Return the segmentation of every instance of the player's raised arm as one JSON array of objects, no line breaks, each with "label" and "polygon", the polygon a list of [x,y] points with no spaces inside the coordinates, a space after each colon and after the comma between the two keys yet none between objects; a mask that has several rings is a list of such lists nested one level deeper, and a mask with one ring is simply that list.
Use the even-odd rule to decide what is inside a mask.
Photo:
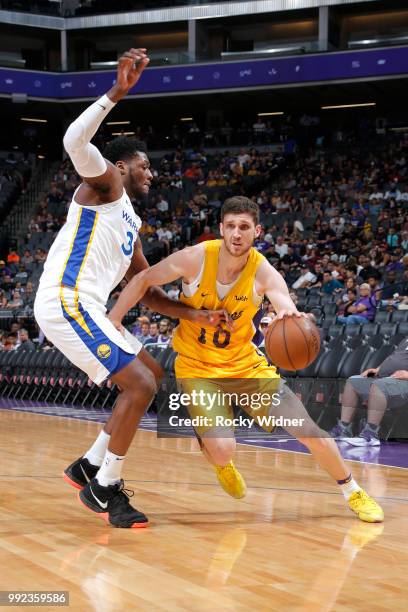
[{"label": "player's raised arm", "polygon": [[110,319],[116,321],[121,321],[127,312],[137,303],[141,300],[149,288],[153,286],[160,286],[171,282],[183,277],[187,279],[193,278],[198,274],[203,258],[203,254],[202,245],[197,245],[192,247],[188,247],[171,255],[157,264],[140,272],[133,277],[125,288],[121,293],[116,303],[108,315]]},{"label": "player's raised arm", "polygon": [[[224,309],[218,310],[197,310],[189,306],[178,300],[171,299],[161,287],[152,285],[148,288],[145,294],[141,298],[144,304],[153,310],[174,319],[182,319],[216,327],[224,323],[232,331],[233,325],[228,315]],[[149,265],[143,253],[140,238],[138,238],[133,253],[131,264],[125,276],[129,282],[139,273],[149,268]],[[194,252],[195,263],[193,267],[198,269],[191,270],[194,277],[198,274],[204,255],[202,245],[195,247]],[[116,324],[120,323],[112,318],[110,313],[109,317]]]},{"label": "player's raised arm", "polygon": [[76,170],[83,179],[93,190],[104,193],[103,201],[112,201],[120,197],[123,191],[123,186],[120,176],[120,171],[116,166],[105,160],[99,150],[90,142],[105,118],[117,102],[121,100],[138,81],[143,71],[149,62],[145,49],[130,49],[121,56],[118,66],[116,83],[108,92],[89,107],[69,126],[63,140],[65,148],[71,159]]},{"label": "player's raised arm", "polygon": [[274,267],[269,264],[265,259],[260,265],[256,277],[256,284],[258,293],[262,293],[266,295],[273,306],[280,320],[285,316],[302,316],[305,314],[299,312],[289,294],[289,291],[286,283],[280,274]]}]

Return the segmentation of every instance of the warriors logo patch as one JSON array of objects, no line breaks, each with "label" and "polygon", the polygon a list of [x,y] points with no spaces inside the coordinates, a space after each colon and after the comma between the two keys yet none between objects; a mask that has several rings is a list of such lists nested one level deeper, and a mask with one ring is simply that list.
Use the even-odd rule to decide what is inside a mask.
[{"label": "warriors logo patch", "polygon": [[97,354],[99,358],[104,359],[108,359],[111,355],[111,351],[112,353],[111,347],[107,344],[100,344],[97,349]]}]

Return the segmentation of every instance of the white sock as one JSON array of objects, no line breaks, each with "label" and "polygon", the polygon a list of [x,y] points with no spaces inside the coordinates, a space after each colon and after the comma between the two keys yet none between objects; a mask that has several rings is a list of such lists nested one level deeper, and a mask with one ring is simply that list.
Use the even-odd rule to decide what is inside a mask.
[{"label": "white sock", "polygon": [[102,486],[109,486],[118,483],[121,479],[121,473],[125,456],[120,456],[115,454],[108,450],[106,450],[105,456],[102,464],[96,476],[98,483]]},{"label": "white sock", "polygon": [[106,452],[107,450],[110,438],[110,434],[108,434],[102,429],[97,438],[91,447],[83,456],[88,459],[91,464],[95,466],[101,466]]},{"label": "white sock", "polygon": [[350,473],[350,476],[344,481],[338,481],[338,483],[343,494],[346,500],[348,501],[353,492],[359,491],[362,489],[354,479]]}]

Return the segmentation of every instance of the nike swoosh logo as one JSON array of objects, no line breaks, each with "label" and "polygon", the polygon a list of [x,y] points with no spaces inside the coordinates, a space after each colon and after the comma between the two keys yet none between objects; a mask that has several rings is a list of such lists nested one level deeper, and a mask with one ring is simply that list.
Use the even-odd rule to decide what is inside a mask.
[{"label": "nike swoosh logo", "polygon": [[210,293],[201,293],[201,296],[204,297],[211,295]]},{"label": "nike swoosh logo", "polygon": [[102,105],[98,103],[98,104],[103,110],[107,110],[105,109],[107,108]]},{"label": "nike swoosh logo", "polygon": [[90,480],[82,466],[81,464],[80,467],[80,468],[83,474],[86,481],[87,482],[91,481]]},{"label": "nike swoosh logo", "polygon": [[108,502],[102,502],[97,498],[92,490],[92,488],[90,485],[90,490],[92,495],[101,507],[101,508],[106,509],[108,505]]},{"label": "nike swoosh logo", "polygon": [[261,365],[261,363],[256,364],[258,365],[253,366],[253,369],[255,369]]}]

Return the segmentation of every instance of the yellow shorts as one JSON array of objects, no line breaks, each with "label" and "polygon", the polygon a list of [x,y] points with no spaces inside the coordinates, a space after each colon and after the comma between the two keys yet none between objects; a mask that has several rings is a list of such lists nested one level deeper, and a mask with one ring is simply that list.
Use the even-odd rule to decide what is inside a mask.
[{"label": "yellow shorts", "polygon": [[175,361],[175,371],[177,379],[185,378],[188,379],[200,378],[223,379],[229,378],[252,379],[275,379],[279,377],[274,366],[270,366],[262,353],[254,351],[252,355],[244,360],[220,365],[207,363],[190,358],[184,355],[178,355]]},{"label": "yellow shorts", "polygon": [[[234,406],[243,410],[252,418],[268,416],[280,390],[282,381],[273,366],[269,366],[265,357],[256,354],[256,360],[248,364],[235,363],[229,364],[228,371],[225,367],[219,367],[194,360],[184,356],[178,356],[175,363],[175,369],[179,389],[190,396],[191,402],[187,407],[190,417],[195,420],[194,428],[199,438],[209,433],[221,437],[231,435],[231,427],[223,426],[223,422],[234,417]],[[275,427],[260,423],[263,428],[269,432]]]}]

